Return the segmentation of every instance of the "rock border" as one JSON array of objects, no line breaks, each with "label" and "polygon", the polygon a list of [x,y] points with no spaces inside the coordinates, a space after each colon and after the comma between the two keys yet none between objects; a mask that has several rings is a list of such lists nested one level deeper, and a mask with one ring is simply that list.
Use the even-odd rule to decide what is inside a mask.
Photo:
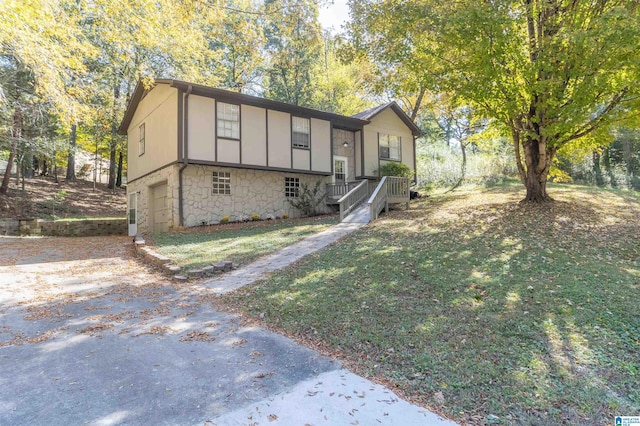
[{"label": "rock border", "polygon": [[185,281],[191,279],[197,279],[231,271],[236,268],[231,261],[225,261],[212,264],[199,269],[192,269],[184,271],[178,266],[171,263],[171,259],[163,255],[158,253],[148,246],[142,236],[136,235],[133,240],[134,248],[135,253],[147,263],[159,269],[166,274],[172,275],[174,280],[179,281]]}]

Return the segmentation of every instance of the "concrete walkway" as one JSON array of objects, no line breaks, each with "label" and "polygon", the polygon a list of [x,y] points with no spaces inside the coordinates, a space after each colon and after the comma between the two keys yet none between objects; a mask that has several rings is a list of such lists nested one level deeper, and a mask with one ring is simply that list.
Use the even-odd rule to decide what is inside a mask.
[{"label": "concrete walkway", "polygon": [[308,255],[324,248],[349,234],[366,225],[366,223],[341,223],[276,252],[230,273],[206,281],[202,284],[219,295],[226,293],[264,278],[270,273],[290,265]]}]

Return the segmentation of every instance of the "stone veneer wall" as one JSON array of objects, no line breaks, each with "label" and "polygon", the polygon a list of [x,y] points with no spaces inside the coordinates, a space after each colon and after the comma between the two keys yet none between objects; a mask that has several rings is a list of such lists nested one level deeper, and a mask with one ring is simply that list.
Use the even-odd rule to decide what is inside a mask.
[{"label": "stone veneer wall", "polygon": [[38,224],[41,230],[39,234],[49,236],[95,236],[118,235],[127,235],[128,231],[128,224],[127,219],[84,219],[86,220],[68,221],[45,221],[39,220]]},{"label": "stone veneer wall", "polygon": [[[229,216],[231,221],[238,221],[257,213],[262,218],[269,216],[282,216],[285,212],[291,217],[299,217],[300,213],[288,203],[284,194],[285,177],[300,177],[300,182],[312,186],[318,181],[325,183],[331,182],[331,176],[321,176],[282,172],[194,165],[190,165],[184,172],[183,178],[184,188],[183,197],[184,223],[186,227],[218,223],[222,217]],[[231,172],[231,195],[212,195],[212,175],[212,171]],[[322,201],[317,208],[319,212],[327,212],[331,211]]]},{"label": "stone veneer wall", "polygon": [[[8,227],[3,229],[0,227],[0,233],[7,235],[28,235],[61,236],[67,237],[74,236],[94,236],[117,235],[126,235],[128,230],[128,223],[126,218],[116,219],[88,219],[69,221],[62,220],[58,221],[35,219],[22,219],[15,222],[15,226]],[[0,225],[4,223],[0,221]]]},{"label": "stone veneer wall", "polygon": [[152,216],[150,199],[152,195],[151,192],[153,187],[166,182],[167,186],[168,222],[169,229],[179,226],[179,195],[178,191],[179,183],[179,171],[180,165],[172,165],[150,174],[127,184],[127,195],[133,192],[138,192],[137,205],[138,209],[137,228],[139,233],[143,233],[152,231],[150,220],[150,216]]},{"label": "stone veneer wall", "polygon": [[[354,132],[340,129],[333,129],[333,155],[347,157],[348,161],[347,160],[348,173],[347,180],[351,181],[355,180],[355,136]],[[349,143],[347,147],[343,145],[345,141]]]}]

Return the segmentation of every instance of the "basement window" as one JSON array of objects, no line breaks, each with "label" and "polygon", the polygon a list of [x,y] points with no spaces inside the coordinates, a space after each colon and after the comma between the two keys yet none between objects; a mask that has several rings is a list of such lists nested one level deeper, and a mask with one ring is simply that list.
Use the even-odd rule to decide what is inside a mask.
[{"label": "basement window", "polygon": [[231,183],[230,172],[218,172],[214,171],[212,174],[212,195],[231,195]]},{"label": "basement window", "polygon": [[299,195],[300,179],[293,177],[285,177],[285,197],[292,198],[297,198]]}]

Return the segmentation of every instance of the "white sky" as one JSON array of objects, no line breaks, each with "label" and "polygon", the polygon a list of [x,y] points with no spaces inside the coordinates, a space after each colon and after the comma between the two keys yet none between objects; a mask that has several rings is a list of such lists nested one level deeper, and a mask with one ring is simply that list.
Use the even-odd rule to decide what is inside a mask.
[{"label": "white sky", "polygon": [[324,29],[328,29],[332,28],[332,33],[336,34],[342,31],[342,25],[349,20],[349,9],[347,4],[347,0],[333,0],[333,4],[320,8],[319,13],[319,21]]}]

